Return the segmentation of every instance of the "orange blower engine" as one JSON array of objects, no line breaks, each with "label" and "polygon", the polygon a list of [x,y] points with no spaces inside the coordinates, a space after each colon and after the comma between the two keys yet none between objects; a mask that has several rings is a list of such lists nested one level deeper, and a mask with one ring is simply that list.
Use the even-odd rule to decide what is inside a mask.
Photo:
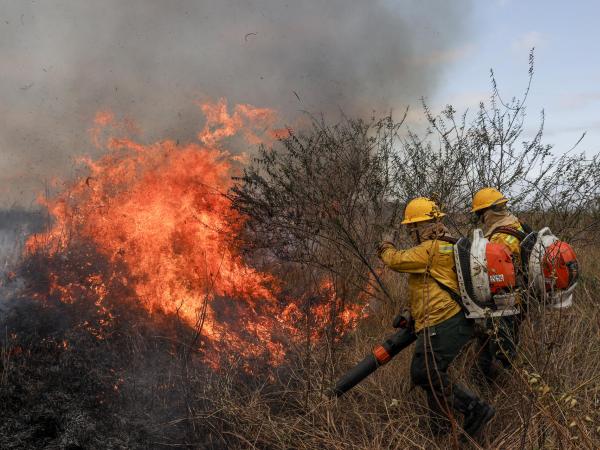
[{"label": "orange blower engine", "polygon": [[571,246],[565,242],[560,240],[546,227],[535,233],[529,234],[521,243],[521,257],[526,280],[544,304],[554,308],[566,308],[572,305],[573,291],[576,287],[579,274],[579,266],[575,252]]},{"label": "orange blower engine", "polygon": [[473,232],[472,239],[464,238],[459,239],[454,247],[455,260],[460,292],[460,302],[467,318],[474,319],[514,315],[520,313],[516,306],[516,277],[514,264],[510,253],[503,244],[490,243],[484,236],[482,230],[478,229]]}]

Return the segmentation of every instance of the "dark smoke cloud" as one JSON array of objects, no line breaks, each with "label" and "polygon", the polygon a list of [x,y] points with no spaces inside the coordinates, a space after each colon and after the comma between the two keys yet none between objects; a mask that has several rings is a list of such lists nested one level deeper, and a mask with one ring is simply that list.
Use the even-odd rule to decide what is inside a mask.
[{"label": "dark smoke cloud", "polygon": [[231,104],[239,102],[278,109],[289,122],[301,110],[369,115],[373,110],[397,109],[433,92],[446,60],[461,46],[471,1],[368,0],[299,0],[286,2],[273,0],[178,0],[26,1],[0,0],[0,57],[3,65],[0,87],[0,207],[16,202],[27,206],[51,177],[73,175],[72,156],[94,153],[87,132],[96,111],[104,108],[134,119],[144,132],[144,139],[192,139],[201,119],[194,99],[227,97]]}]

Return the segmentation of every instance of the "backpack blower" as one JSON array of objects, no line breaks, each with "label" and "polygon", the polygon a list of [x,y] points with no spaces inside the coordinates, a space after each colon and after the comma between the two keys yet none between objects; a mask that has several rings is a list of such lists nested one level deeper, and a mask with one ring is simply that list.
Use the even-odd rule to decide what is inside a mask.
[{"label": "backpack blower", "polygon": [[511,253],[504,245],[490,242],[484,236],[482,230],[475,229],[471,239],[465,237],[458,240],[454,246],[454,256],[460,294],[456,299],[462,307],[466,317],[470,319],[483,319],[493,317],[509,316],[519,314],[516,304],[516,275]]},{"label": "backpack blower", "polygon": [[548,227],[543,228],[538,232],[532,232],[527,234],[509,227],[500,227],[493,232],[509,234],[520,240],[522,270],[526,287],[531,287],[536,295],[547,306],[558,309],[567,308],[572,305],[573,292],[577,284],[579,273],[579,264],[574,250],[569,244],[557,238]]}]

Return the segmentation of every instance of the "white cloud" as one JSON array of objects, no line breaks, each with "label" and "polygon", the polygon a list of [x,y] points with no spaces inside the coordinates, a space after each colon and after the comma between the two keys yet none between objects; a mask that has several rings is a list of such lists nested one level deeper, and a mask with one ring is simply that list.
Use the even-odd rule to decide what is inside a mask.
[{"label": "white cloud", "polygon": [[545,39],[541,32],[534,31],[530,31],[520,36],[513,41],[513,49],[519,51],[528,51],[534,47],[538,47],[544,43]]},{"label": "white cloud", "polygon": [[584,108],[596,102],[600,101],[600,92],[583,92],[577,93],[565,94],[561,96],[559,103],[562,108],[571,109],[577,109]]}]

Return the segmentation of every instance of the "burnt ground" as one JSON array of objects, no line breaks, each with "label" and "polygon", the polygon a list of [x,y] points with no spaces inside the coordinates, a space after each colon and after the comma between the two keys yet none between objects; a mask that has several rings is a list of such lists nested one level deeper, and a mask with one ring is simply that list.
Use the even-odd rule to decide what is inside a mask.
[{"label": "burnt ground", "polygon": [[107,313],[98,311],[93,304],[66,304],[52,301],[42,302],[25,298],[13,298],[9,312],[2,320],[0,388],[0,448],[96,449],[113,448],[164,448],[168,445],[198,442],[198,436],[190,436],[185,422],[176,420],[186,416],[187,384],[183,382],[186,357],[185,347],[178,344],[191,338],[174,318],[156,314],[151,317],[134,303],[122,302]]},{"label": "burnt ground", "polygon": [[[158,314],[149,315],[125,286],[114,286],[110,296],[98,306],[93,290],[81,287],[71,303],[61,302],[50,288],[52,271],[63,270],[68,283],[87,285],[86,278],[91,274],[103,274],[108,265],[84,246],[55,257],[40,254],[21,259],[24,236],[41,228],[44,219],[40,214],[16,210],[0,212],[0,259],[1,263],[0,306],[0,449],[56,449],[161,448],[193,441],[199,443],[199,436],[190,437],[185,420],[171,424],[177,418],[185,417],[187,394],[182,371],[190,359],[190,353],[182,343],[192,341],[193,333],[176,318]],[[91,268],[80,262],[91,258],[94,262]]]}]

